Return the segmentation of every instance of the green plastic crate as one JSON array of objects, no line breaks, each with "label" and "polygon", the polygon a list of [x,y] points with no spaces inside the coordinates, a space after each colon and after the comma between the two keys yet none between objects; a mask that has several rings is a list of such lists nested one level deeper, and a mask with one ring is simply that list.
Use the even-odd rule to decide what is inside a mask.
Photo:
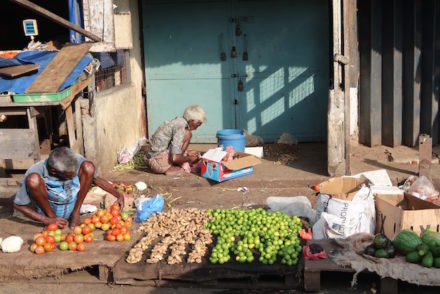
[{"label": "green plastic crate", "polygon": [[54,93],[39,93],[19,94],[13,95],[13,101],[16,102],[37,102],[60,101],[71,95],[71,87],[69,87],[60,92]]}]

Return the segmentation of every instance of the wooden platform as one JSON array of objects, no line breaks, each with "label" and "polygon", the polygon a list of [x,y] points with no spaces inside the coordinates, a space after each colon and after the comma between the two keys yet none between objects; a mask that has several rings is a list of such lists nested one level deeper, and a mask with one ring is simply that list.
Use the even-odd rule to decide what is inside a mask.
[{"label": "wooden platform", "polygon": [[[338,265],[329,259],[319,260],[314,261],[310,260],[304,260],[304,291],[321,291],[321,274],[327,272],[341,272],[356,273],[352,268],[348,268],[342,267]],[[389,278],[382,278],[380,282],[380,293],[397,293],[398,284],[397,280]],[[314,243],[322,246],[328,255],[331,255],[333,251],[342,249],[332,240],[315,240],[313,241],[309,241],[308,244]]]},{"label": "wooden platform", "polygon": [[99,271],[99,278],[104,281],[110,281],[110,275],[111,269],[115,264],[137,241],[141,235],[137,230],[133,229],[130,241],[118,242],[112,242],[104,241],[104,232],[99,230],[95,231],[95,239],[92,243],[86,244],[86,250],[83,252],[72,252],[68,251],[64,252],[59,250],[41,255],[37,255],[29,251],[29,247],[32,242],[33,235],[43,229],[43,227],[34,222],[22,219],[10,217],[0,219],[0,236],[4,237],[12,235],[18,235],[25,241],[19,253],[4,253],[0,251],[0,282],[9,280],[20,279],[28,279],[55,276],[59,276],[70,271],[75,271],[90,267],[98,267]]},{"label": "wooden platform", "polygon": [[241,289],[256,289],[260,288],[271,289],[301,289],[302,271],[302,262],[298,266],[290,267],[279,264],[269,265],[264,265],[257,262],[250,264],[240,264],[235,262],[231,262],[222,265],[209,263],[206,259],[202,264],[186,264],[169,265],[165,262],[154,264],[147,264],[144,260],[135,264],[128,264],[124,257],[116,263],[113,269],[113,279],[116,284],[137,285],[167,285],[178,286],[195,284],[199,287],[216,288]]}]

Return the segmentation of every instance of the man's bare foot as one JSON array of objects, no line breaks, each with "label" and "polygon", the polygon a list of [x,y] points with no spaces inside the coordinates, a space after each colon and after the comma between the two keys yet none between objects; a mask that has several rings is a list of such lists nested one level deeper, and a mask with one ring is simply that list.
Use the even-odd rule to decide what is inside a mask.
[{"label": "man's bare foot", "polygon": [[74,227],[79,225],[81,224],[80,215],[79,213],[75,214],[72,213],[70,220],[70,228],[74,228]]}]

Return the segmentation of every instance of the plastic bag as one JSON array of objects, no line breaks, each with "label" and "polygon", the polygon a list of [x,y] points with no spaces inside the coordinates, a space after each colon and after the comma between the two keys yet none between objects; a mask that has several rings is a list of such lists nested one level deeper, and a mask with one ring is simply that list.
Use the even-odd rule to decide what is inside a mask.
[{"label": "plastic bag", "polygon": [[313,244],[309,245],[311,246],[304,245],[303,248],[303,255],[306,260],[313,260],[326,259],[328,258],[326,252],[323,250],[317,253],[312,253],[311,249],[310,248]]},{"label": "plastic bag", "polygon": [[135,219],[136,222],[143,222],[147,220],[149,216],[153,213],[156,213],[162,211],[164,204],[164,200],[162,196],[158,194],[154,197],[150,199],[148,198],[140,198],[136,200],[135,204],[137,212],[137,215]]},{"label": "plastic bag", "polygon": [[134,156],[141,148],[146,142],[146,140],[145,138],[141,138],[134,146],[130,147],[126,147],[120,148],[122,149],[117,152],[117,160],[119,164],[123,164],[129,162]]},{"label": "plastic bag", "polygon": [[437,198],[439,194],[439,192],[435,190],[434,186],[428,178],[424,176],[421,176],[412,184],[408,192],[416,197],[421,198],[419,199],[427,200],[430,198]]},{"label": "plastic bag", "polygon": [[293,216],[295,215],[299,217],[304,217],[309,218],[310,222],[314,222],[316,215],[316,211],[312,209],[311,203],[308,198],[304,196],[284,197],[279,197],[281,196],[275,197],[272,196],[267,198],[267,204],[271,211],[279,211],[288,215]]}]

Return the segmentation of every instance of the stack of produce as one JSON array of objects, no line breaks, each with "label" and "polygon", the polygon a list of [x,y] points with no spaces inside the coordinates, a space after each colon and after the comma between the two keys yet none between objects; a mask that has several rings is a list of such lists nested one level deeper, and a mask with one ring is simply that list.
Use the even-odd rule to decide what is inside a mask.
[{"label": "stack of produce", "polygon": [[65,242],[66,238],[66,234],[62,233],[61,228],[60,230],[56,224],[50,224],[47,229],[39,233],[34,234],[33,241],[30,247],[30,251],[39,254],[50,252],[56,248],[56,244],[61,242]]},{"label": "stack of produce", "polygon": [[250,263],[254,261],[255,255],[259,255],[259,261],[264,264],[274,264],[280,256],[281,263],[291,266],[298,264],[298,256],[301,251],[300,241],[298,237],[302,225],[300,219],[295,216],[293,218],[279,212],[267,212],[260,208],[253,210],[247,210],[221,209],[210,211],[214,219],[209,222],[208,227],[212,234],[217,235],[217,243],[213,249],[209,261],[214,264],[218,263],[222,264],[231,260],[230,252],[233,252],[237,262],[244,263]]},{"label": "stack of produce", "polygon": [[[156,263],[162,260],[166,260],[168,264],[178,264],[184,262],[185,260],[189,263],[200,263],[207,250],[207,245],[212,244],[212,238],[210,232],[204,228],[207,224],[211,216],[205,211],[194,208],[187,209],[172,209],[167,212],[162,212],[155,215],[151,215],[146,222],[141,225],[140,230],[147,233],[130,251],[126,261],[129,263],[137,263],[141,261],[143,256],[147,252],[146,263]],[[170,253],[167,257],[168,251]]]},{"label": "stack of produce", "polygon": [[94,239],[94,232],[97,228],[107,232],[106,237],[107,241],[119,241],[130,240],[131,237],[129,229],[132,225],[132,217],[125,212],[121,212],[118,204],[115,204],[106,210],[98,210],[91,218],[86,218],[82,224],[74,228],[72,232],[66,235],[56,224],[51,224],[46,228],[48,229],[34,235],[34,243],[31,244],[30,249],[33,252],[37,254],[41,254],[55,250],[58,244],[60,250],[65,251],[69,250],[83,252],[86,247],[85,243],[91,243]]},{"label": "stack of produce", "polygon": [[412,263],[419,263],[423,266],[429,268],[433,266],[440,269],[440,233],[430,230],[426,230],[421,233],[420,237],[414,232],[410,230],[403,230],[396,235],[393,241],[393,243],[398,252],[406,256],[406,261]]},{"label": "stack of produce", "polygon": [[384,234],[380,233],[381,234],[376,234],[372,244],[371,244],[365,248],[365,254],[379,258],[394,258],[395,256],[395,248],[392,243]]},{"label": "stack of produce", "polygon": [[126,241],[131,239],[130,229],[132,226],[133,221],[131,216],[129,216],[127,212],[121,211],[119,205],[115,203],[110,208],[98,210],[92,217],[84,220],[84,223],[92,227],[106,231],[106,241]]}]

